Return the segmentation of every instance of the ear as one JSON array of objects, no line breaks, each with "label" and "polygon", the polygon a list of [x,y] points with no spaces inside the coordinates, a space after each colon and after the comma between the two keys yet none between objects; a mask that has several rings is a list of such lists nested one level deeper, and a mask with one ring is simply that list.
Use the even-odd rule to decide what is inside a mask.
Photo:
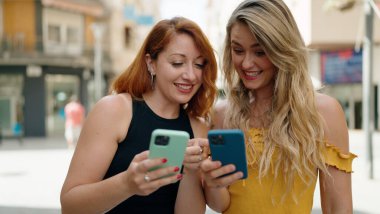
[{"label": "ear", "polygon": [[150,55],[151,54],[146,54],[145,56],[145,60],[148,70],[148,72],[154,75],[155,73],[153,69],[154,65],[153,67],[153,61]]}]

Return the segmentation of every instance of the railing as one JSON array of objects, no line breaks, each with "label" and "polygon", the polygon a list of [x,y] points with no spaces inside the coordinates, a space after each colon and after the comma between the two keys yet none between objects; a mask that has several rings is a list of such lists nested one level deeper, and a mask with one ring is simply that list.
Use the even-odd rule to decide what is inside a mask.
[{"label": "railing", "polygon": [[[94,46],[84,46],[80,44],[57,44],[38,42],[31,44],[26,44],[24,34],[20,33],[13,36],[14,37],[4,36],[0,37],[0,64],[22,64],[29,63],[53,65],[70,66],[75,66],[92,68],[94,59]],[[103,45],[103,57],[102,61],[105,68],[111,68],[111,62],[112,60],[106,45]]]}]

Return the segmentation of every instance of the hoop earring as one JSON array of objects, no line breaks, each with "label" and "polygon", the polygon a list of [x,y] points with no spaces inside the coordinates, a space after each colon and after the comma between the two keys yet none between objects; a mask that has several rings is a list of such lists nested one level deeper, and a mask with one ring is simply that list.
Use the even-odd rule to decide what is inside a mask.
[{"label": "hoop earring", "polygon": [[154,74],[150,72],[151,80],[151,86],[152,90],[154,90],[154,86],[155,74]]}]

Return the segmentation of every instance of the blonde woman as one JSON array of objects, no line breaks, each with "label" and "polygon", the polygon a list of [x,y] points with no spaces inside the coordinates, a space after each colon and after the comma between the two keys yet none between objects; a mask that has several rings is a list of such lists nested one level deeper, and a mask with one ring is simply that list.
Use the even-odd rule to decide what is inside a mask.
[{"label": "blonde woman", "polygon": [[232,14],[227,25],[223,66],[224,75],[227,85],[227,99],[216,106],[213,122],[216,129],[238,128],[244,130],[245,134],[249,176],[246,180],[239,180],[242,176],[242,172],[236,172],[230,175],[219,177],[234,171],[235,166],[231,165],[222,166],[219,161],[204,160],[201,165],[203,175],[205,196],[208,206],[218,212],[243,214],[260,213],[311,213],[314,190],[319,175],[320,182],[321,202],[323,213],[352,213],[351,170],[352,161],[356,156],[349,152],[348,135],[344,114],[338,102],[332,98],[314,91],[307,67],[307,50],[291,13],[282,0],[246,0],[239,5]]}]

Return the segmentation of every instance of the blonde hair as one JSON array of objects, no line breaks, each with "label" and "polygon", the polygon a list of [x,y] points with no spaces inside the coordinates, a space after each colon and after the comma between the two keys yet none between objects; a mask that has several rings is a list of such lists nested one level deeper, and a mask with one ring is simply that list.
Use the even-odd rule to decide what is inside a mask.
[{"label": "blonde hair", "polygon": [[[323,139],[324,133],[322,119],[317,110],[315,100],[315,92],[307,69],[307,50],[291,13],[282,0],[246,0],[235,9],[228,22],[223,61],[223,70],[227,85],[227,93],[229,102],[226,112],[224,124],[228,128],[239,128],[248,132],[250,116],[250,93],[254,93],[245,88],[233,65],[231,53],[231,28],[236,23],[245,24],[255,36],[258,42],[278,71],[275,78],[274,93],[272,100],[271,122],[268,128],[264,133],[264,146],[261,158],[258,162],[259,168],[259,179],[268,174],[272,161],[273,161],[276,179],[279,173],[283,173],[287,190],[285,194],[290,192],[294,184],[294,180],[297,174],[305,183],[310,184],[312,179],[316,179],[315,167],[327,172],[321,152],[324,146]],[[278,154],[276,159],[272,160],[275,149]]]}]

